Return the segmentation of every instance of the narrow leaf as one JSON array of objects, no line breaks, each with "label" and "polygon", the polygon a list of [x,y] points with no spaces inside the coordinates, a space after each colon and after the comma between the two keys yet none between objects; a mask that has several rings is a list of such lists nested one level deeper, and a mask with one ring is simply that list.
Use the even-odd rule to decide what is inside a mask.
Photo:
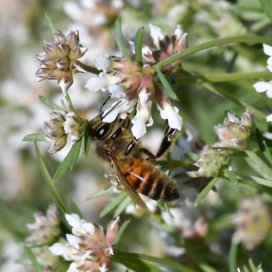
[{"label": "narrow leaf", "polygon": [[116,254],[112,257],[112,261],[115,262],[120,263],[130,269],[131,269],[136,272],[162,272],[164,271],[140,259],[134,258],[129,258],[126,256],[120,256],[117,254]]},{"label": "narrow leaf", "polygon": [[131,202],[131,198],[127,195],[126,197],[119,205],[116,209],[114,213],[113,218],[115,218],[119,216],[126,208],[129,203]]},{"label": "narrow leaf", "polygon": [[52,197],[59,209],[65,213],[67,213],[66,209],[60,196],[54,185],[51,177],[47,169],[42,156],[38,147],[37,143],[35,141],[34,146],[35,144],[35,149],[38,160],[39,165],[43,178],[47,185],[52,195]]},{"label": "narrow leaf", "polygon": [[156,70],[158,76],[165,90],[169,97],[170,97],[175,100],[179,100],[178,99],[174,91],[168,81],[164,75],[160,70]]},{"label": "narrow leaf", "polygon": [[120,51],[126,59],[130,59],[126,41],[125,40],[122,33],[122,28],[121,17],[118,17],[116,20],[114,25],[115,37],[117,45]]},{"label": "narrow leaf", "polygon": [[143,37],[144,31],[144,27],[140,27],[142,28],[139,28],[135,36],[134,42],[135,52],[136,61],[141,65],[142,65],[143,61],[142,51]]},{"label": "narrow leaf", "polygon": [[135,260],[142,260],[156,263],[161,265],[166,266],[173,269],[174,271],[179,272],[192,272],[196,271],[192,269],[173,261],[163,258],[156,257],[144,254],[132,253],[128,253],[118,252],[116,255],[120,258]]},{"label": "narrow leaf", "polygon": [[107,194],[113,191],[113,186],[109,186],[108,188],[101,190],[92,194],[85,199],[87,200],[91,200],[101,196],[105,194]]},{"label": "narrow leaf", "polygon": [[82,152],[84,159],[87,157],[90,147],[91,141],[90,135],[89,137],[88,133],[87,128],[85,132],[85,133],[82,139]]},{"label": "narrow leaf", "polygon": [[70,205],[70,211],[71,213],[75,213],[77,214],[82,218],[84,218],[84,216],[81,211],[74,199],[72,199]]},{"label": "narrow leaf", "polygon": [[130,218],[129,220],[127,220],[124,222],[123,223],[119,229],[116,239],[115,239],[113,244],[116,244],[114,245],[118,244],[118,243],[123,235],[124,232],[128,226],[131,220]]},{"label": "narrow leaf", "polygon": [[37,261],[36,257],[32,251],[30,247],[28,247],[25,243],[24,246],[24,250],[26,253],[28,257],[31,262],[31,263],[35,269],[36,272],[43,272],[43,268],[41,264]]},{"label": "narrow leaf", "polygon": [[266,179],[270,180],[272,176],[272,171],[270,167],[257,155],[254,152],[250,151],[246,151],[246,153],[248,156],[245,160],[259,175]]},{"label": "narrow leaf", "polygon": [[54,34],[56,33],[56,29],[53,23],[53,22],[52,18],[48,15],[48,12],[45,12],[45,18],[50,29],[50,31],[54,39]]},{"label": "narrow leaf", "polygon": [[272,20],[272,0],[260,0],[261,5],[265,14],[267,15],[271,22]]},{"label": "narrow leaf", "polygon": [[126,192],[121,192],[116,198],[115,197],[113,201],[112,201],[102,210],[100,214],[100,218],[101,218],[108,214],[109,213],[116,207],[125,199],[127,195]]},{"label": "narrow leaf", "polygon": [[25,136],[22,141],[35,142],[45,141],[45,135],[42,133],[33,133],[35,134],[30,134]]},{"label": "narrow leaf", "polygon": [[215,185],[218,181],[219,179],[220,178],[216,177],[212,179],[208,184],[199,194],[196,199],[194,203],[194,206],[197,207],[200,203],[207,195],[209,192]]},{"label": "narrow leaf", "polygon": [[43,96],[39,96],[39,99],[44,105],[52,110],[62,111],[64,110],[49,99],[48,98]]},{"label": "narrow leaf", "polygon": [[237,270],[237,258],[238,244],[233,241],[232,242],[229,255],[229,271],[232,272],[236,272]]},{"label": "narrow leaf", "polygon": [[251,176],[252,179],[259,184],[272,188],[272,181],[271,179],[269,180],[253,176]]},{"label": "narrow leaf", "polygon": [[80,151],[81,146],[81,142],[80,140],[76,142],[73,145],[71,149],[65,158],[60,164],[54,176],[53,181],[55,183],[60,180],[60,179],[69,169],[72,170],[78,159]]}]

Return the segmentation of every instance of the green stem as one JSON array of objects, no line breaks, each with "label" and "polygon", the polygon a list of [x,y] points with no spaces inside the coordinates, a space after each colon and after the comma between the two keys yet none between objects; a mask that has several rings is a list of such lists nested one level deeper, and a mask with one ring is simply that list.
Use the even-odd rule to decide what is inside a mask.
[{"label": "green stem", "polygon": [[176,83],[175,85],[177,86],[190,83],[204,83],[208,82],[212,83],[221,82],[233,81],[244,80],[254,80],[262,78],[272,78],[272,73],[269,71],[258,71],[260,72],[255,72],[235,73],[218,73],[202,75],[193,76],[181,75],[177,75],[176,79]]},{"label": "green stem", "polygon": [[259,36],[252,36],[246,35],[244,36],[232,37],[217,39],[207,42],[191,48],[189,48],[181,52],[171,56],[165,60],[161,61],[155,65],[153,67],[154,70],[160,69],[183,58],[192,54],[200,51],[218,46],[226,45],[234,43],[243,43],[250,44],[263,43],[272,45],[272,38],[265,37]]},{"label": "green stem", "polygon": [[75,114],[76,112],[73,106],[72,101],[68,93],[66,93],[65,98],[67,102],[69,105],[70,110],[74,112]]}]

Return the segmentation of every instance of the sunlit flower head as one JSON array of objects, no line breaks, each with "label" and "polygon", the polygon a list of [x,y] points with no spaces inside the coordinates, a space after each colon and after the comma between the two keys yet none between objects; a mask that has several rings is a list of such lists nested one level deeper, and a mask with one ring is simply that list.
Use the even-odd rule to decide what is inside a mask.
[{"label": "sunlit flower head", "polygon": [[[188,45],[187,42],[187,34],[182,29],[180,25],[174,30],[170,36],[165,35],[160,28],[154,25],[150,24],[150,34],[152,39],[155,46],[154,50],[148,46],[143,47],[143,55],[145,64],[149,65],[153,65],[169,57],[174,54],[182,51],[186,49]],[[170,73],[176,68],[180,67],[180,61],[164,67],[163,71]]]},{"label": "sunlit flower head", "polygon": [[56,243],[49,248],[52,253],[58,256],[62,256],[66,261],[72,261],[68,270],[68,272],[84,272],[82,271],[98,272],[107,271],[110,264],[110,258],[114,253],[113,244],[116,238],[118,232],[119,226],[118,227],[119,218],[113,221],[108,224],[106,234],[104,234],[102,226],[90,223],[83,219],[80,219],[78,215],[74,214],[66,214],[65,216],[68,223],[72,228],[72,234],[66,234],[67,243]]},{"label": "sunlit flower head", "polygon": [[229,112],[222,126],[221,124],[214,127],[214,129],[218,137],[219,141],[211,147],[218,148],[233,149],[244,150],[247,146],[248,140],[250,135],[253,122],[253,110],[248,108],[246,110],[240,118]]},{"label": "sunlit flower head", "polygon": [[103,122],[112,122],[119,116],[121,119],[126,118],[129,113],[136,109],[136,113],[132,120],[132,132],[136,139],[138,139],[146,133],[146,127],[151,126],[153,123],[151,112],[153,102],[155,102],[162,118],[168,121],[168,125],[174,129],[181,130],[182,124],[182,120],[178,112],[178,108],[174,107],[171,102],[170,99],[154,75],[154,71],[149,67],[144,68],[134,61],[121,58],[105,56],[96,58],[95,64],[97,69],[101,70],[100,75],[94,75],[87,83],[85,87],[92,91],[96,91],[109,92],[112,98],[118,99],[113,103],[111,107],[104,112]]},{"label": "sunlit flower head", "polygon": [[56,80],[64,93],[66,92],[73,82],[73,73],[84,72],[84,69],[82,68],[82,64],[78,59],[82,57],[85,53],[87,49],[83,48],[79,41],[79,35],[78,31],[71,31],[66,38],[59,30],[55,34],[55,42],[50,43],[45,41],[43,46],[44,52],[38,54],[36,58],[41,63],[41,67],[36,73],[37,81],[46,80],[44,79],[52,80]]},{"label": "sunlit flower head", "polygon": [[26,242],[31,245],[38,246],[45,245],[49,245],[53,242],[59,237],[60,233],[60,223],[59,214],[57,209],[55,205],[50,205],[46,213],[46,215],[40,214],[42,213],[37,213],[34,215],[35,219],[35,223],[28,224],[26,225],[28,230],[29,230],[30,234],[26,239]]},{"label": "sunlit flower head", "polygon": [[256,196],[250,198],[242,199],[240,203],[240,210],[233,217],[234,224],[236,225],[236,231],[234,234],[234,239],[237,243],[241,242],[248,250],[252,250],[255,246],[259,244],[266,239],[271,229],[271,215],[267,205],[261,198]]}]

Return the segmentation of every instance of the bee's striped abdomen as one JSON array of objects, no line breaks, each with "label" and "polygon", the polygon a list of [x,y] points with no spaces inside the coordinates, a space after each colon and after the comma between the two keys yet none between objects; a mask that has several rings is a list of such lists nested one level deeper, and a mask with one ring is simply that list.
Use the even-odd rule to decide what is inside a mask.
[{"label": "bee's striped abdomen", "polygon": [[173,180],[158,169],[153,166],[149,162],[141,160],[138,158],[129,158],[126,163],[122,168],[123,174],[132,188],[145,195],[155,200],[162,199],[160,200],[171,201],[178,198],[179,196],[176,186]]}]

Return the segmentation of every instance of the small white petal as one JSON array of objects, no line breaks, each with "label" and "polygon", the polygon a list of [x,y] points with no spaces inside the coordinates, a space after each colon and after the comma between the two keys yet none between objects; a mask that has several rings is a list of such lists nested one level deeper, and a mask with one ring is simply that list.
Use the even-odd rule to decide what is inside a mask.
[{"label": "small white petal", "polygon": [[79,244],[81,241],[82,240],[78,237],[74,235],[70,234],[66,234],[66,238],[69,244],[73,247],[77,249],[79,249]]},{"label": "small white petal", "polygon": [[150,30],[150,34],[152,38],[154,44],[157,48],[158,50],[160,47],[159,42],[165,38],[165,36],[162,31],[161,28],[158,27],[154,25],[150,24],[149,23]]},{"label": "small white petal", "polygon": [[267,116],[266,119],[267,122],[272,122],[272,114],[271,114]]},{"label": "small white petal", "polygon": [[152,55],[152,49],[148,46],[144,46],[142,49],[142,54],[145,55]]},{"label": "small white petal", "polygon": [[105,91],[108,86],[108,81],[106,77],[100,76],[95,76],[91,78],[87,81],[85,87],[91,91],[98,92],[96,91],[102,90],[100,91]]},{"label": "small white petal", "polygon": [[58,256],[62,256],[67,260],[74,260],[73,254],[74,250],[68,246],[64,245],[60,243],[56,243],[51,246],[47,248],[55,255]]},{"label": "small white petal", "polygon": [[253,86],[258,93],[266,92],[267,91],[272,89],[272,83],[269,82],[259,81],[257,82],[256,82]]},{"label": "small white petal", "polygon": [[91,223],[87,222],[82,224],[82,228],[86,231],[87,234],[92,235],[95,233],[95,226]]},{"label": "small white petal", "polygon": [[94,65],[95,63],[96,68],[105,72],[109,69],[111,65],[111,61],[108,56],[98,56],[95,60]]},{"label": "small white petal", "polygon": [[100,265],[99,268],[99,272],[104,272],[108,271],[107,266],[104,262],[101,267]]},{"label": "small white petal", "polygon": [[131,111],[133,108],[135,104],[135,101],[129,101],[125,99],[120,99],[122,100],[117,101],[111,105],[111,107],[105,111],[104,115],[103,122],[108,122],[108,123],[112,122],[116,119],[119,114],[122,119],[126,117],[127,113]]},{"label": "small white petal", "polygon": [[272,56],[272,46],[265,44],[263,44],[263,50],[266,55],[271,56]]},{"label": "small white petal", "polygon": [[171,104],[167,103],[165,103],[164,106],[164,108],[161,108],[159,107],[161,117],[168,120],[168,126],[174,129],[181,130],[182,126],[182,119],[180,115],[178,113],[178,109],[177,107],[173,107]]},{"label": "small white petal", "polygon": [[80,217],[76,214],[65,214],[65,217],[69,225],[76,228],[80,227],[81,223]]},{"label": "small white petal", "polygon": [[267,66],[268,70],[272,72],[272,57],[269,57],[267,60]]},{"label": "small white petal", "polygon": [[124,98],[125,96],[125,91],[123,86],[121,85],[115,84],[108,87],[109,91],[111,94],[113,98],[118,98],[116,99]]},{"label": "small white petal", "polygon": [[137,139],[141,138],[142,136],[146,134],[146,125],[144,121],[142,119],[138,118],[137,119],[133,119],[134,122],[132,127],[131,128],[132,133],[135,137]]}]

